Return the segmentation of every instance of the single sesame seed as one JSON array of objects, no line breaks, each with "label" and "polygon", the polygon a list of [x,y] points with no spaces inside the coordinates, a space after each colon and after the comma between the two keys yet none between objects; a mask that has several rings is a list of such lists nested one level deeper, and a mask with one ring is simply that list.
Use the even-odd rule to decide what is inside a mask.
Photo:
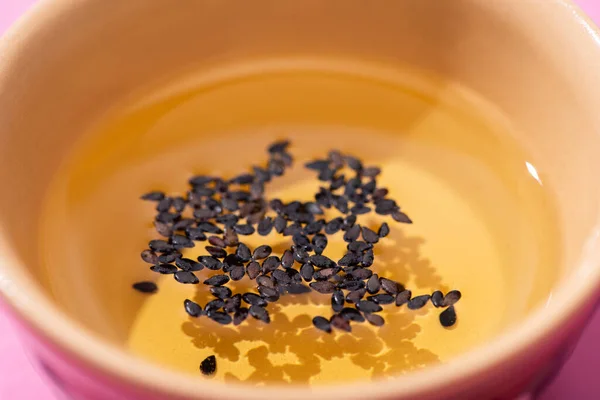
[{"label": "single sesame seed", "polygon": [[216,359],[214,355],[210,355],[212,356],[209,356],[201,362],[200,367],[200,371],[201,371],[203,375],[207,375],[208,376],[213,375],[216,371]]},{"label": "single sesame seed", "polygon": [[150,294],[154,293],[158,291],[158,287],[157,286],[154,282],[148,281],[140,281],[142,282],[137,282],[132,285],[133,288],[138,291],[142,293]]}]

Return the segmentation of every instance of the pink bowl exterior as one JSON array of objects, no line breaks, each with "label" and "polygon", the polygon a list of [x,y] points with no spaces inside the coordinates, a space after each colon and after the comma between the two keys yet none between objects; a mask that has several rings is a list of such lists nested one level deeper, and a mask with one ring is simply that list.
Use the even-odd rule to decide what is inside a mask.
[{"label": "pink bowl exterior", "polygon": [[[566,321],[562,328],[528,351],[488,371],[482,371],[479,375],[467,378],[456,387],[424,393],[419,399],[476,399],[507,400],[533,397],[553,378],[570,355],[598,301],[591,302],[569,321]],[[98,369],[73,354],[69,354],[49,341],[15,313],[7,308],[9,316],[29,351],[32,361],[50,380],[65,399],[82,400],[187,400],[190,398],[179,397],[138,386],[119,377]],[[197,398],[206,399],[199,393]],[[397,398],[404,398],[400,392]]]}]

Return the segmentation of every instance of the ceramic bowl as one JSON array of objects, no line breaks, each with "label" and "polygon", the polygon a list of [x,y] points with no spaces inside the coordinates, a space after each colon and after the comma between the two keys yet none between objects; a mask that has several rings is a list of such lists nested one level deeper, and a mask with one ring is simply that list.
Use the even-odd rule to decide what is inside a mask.
[{"label": "ceramic bowl", "polygon": [[[600,288],[600,179],[600,134],[600,32],[571,2],[563,0],[519,2],[460,0],[442,2],[417,0],[369,2],[359,0],[301,1],[256,0],[251,2],[202,0],[183,2],[160,0],[109,2],[101,0],[59,1],[42,0],[1,39],[0,47],[0,176],[4,189],[0,202],[0,293],[33,358],[71,399],[289,399],[317,398],[372,399],[507,399],[533,392],[557,369],[573,346],[597,302]],[[546,302],[489,342],[451,360],[388,380],[316,387],[280,386],[255,387],[199,380],[141,360],[110,343],[69,315],[54,301],[44,278],[57,272],[47,271],[32,237],[38,232],[43,194],[66,151],[97,115],[151,82],[165,81],[186,71],[217,67],[238,60],[284,56],[292,54],[337,55],[423,70],[468,87],[498,107],[523,134],[519,139],[540,159],[546,175],[552,177],[560,232],[561,268]]]}]

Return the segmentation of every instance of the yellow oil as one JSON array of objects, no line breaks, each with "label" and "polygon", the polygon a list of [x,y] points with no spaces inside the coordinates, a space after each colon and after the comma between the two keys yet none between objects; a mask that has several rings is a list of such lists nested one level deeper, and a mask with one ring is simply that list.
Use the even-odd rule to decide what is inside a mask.
[{"label": "yellow oil", "polygon": [[[549,184],[519,143],[519,132],[501,112],[460,84],[408,70],[393,70],[378,66],[328,60],[276,61],[232,66],[179,80],[113,109],[75,146],[49,189],[40,237],[49,288],[58,304],[94,333],[152,362],[201,377],[197,366],[208,355],[215,354],[219,363],[215,379],[262,385],[272,382],[311,384],[390,377],[448,359],[479,345],[521,320],[534,306],[543,305],[559,272],[556,219]],[[373,272],[403,282],[416,295],[459,288],[464,296],[456,306],[459,322],[451,329],[442,328],[438,320],[440,310],[429,305],[416,312],[392,305],[385,307],[386,324],[380,328],[354,323],[352,334],[338,332],[328,335],[313,328],[310,321],[314,315],[331,315],[328,295],[289,296],[268,307],[273,322],[268,325],[250,318],[241,327],[221,326],[205,318],[191,319],[183,310],[183,299],[191,298],[203,305],[211,298],[205,285],[181,285],[168,276],[156,277],[138,257],[148,241],[156,237],[152,227],[153,205],[138,199],[141,194],[154,189],[183,194],[191,174],[206,173],[230,177],[266,160],[265,148],[272,140],[290,138],[296,166],[267,187],[268,197],[309,200],[319,184],[301,164],[334,148],[362,157],[366,163],[383,167],[380,183],[413,219],[414,225],[401,225],[389,220],[393,232],[376,246]],[[289,245],[288,239],[273,234],[267,238],[249,237],[250,248],[267,242],[280,252]],[[150,297],[131,290],[133,281],[156,279],[160,292]],[[326,255],[339,258],[344,246],[340,233],[331,239]],[[359,221],[375,228],[385,219],[369,215]],[[251,287],[246,280],[230,285],[234,292]],[[202,243],[189,252],[190,258],[202,254]],[[209,274],[204,271],[198,273],[201,281]]]}]

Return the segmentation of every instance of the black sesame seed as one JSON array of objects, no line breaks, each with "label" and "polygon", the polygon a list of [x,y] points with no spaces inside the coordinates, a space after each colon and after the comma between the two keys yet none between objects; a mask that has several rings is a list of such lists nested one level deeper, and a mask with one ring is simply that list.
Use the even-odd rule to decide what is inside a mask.
[{"label": "black sesame seed", "polygon": [[233,212],[238,210],[239,206],[237,200],[235,200],[231,198],[226,197],[221,200],[224,209]]},{"label": "black sesame seed", "polygon": [[210,311],[215,311],[225,306],[225,304],[224,300],[220,299],[214,299],[216,300],[209,301],[205,306],[204,311],[208,313]]},{"label": "black sesame seed", "polygon": [[257,289],[258,289],[259,293],[266,301],[270,302],[274,302],[278,300],[280,295],[278,288],[274,288],[267,286],[263,286],[259,285]]},{"label": "black sesame seed", "polygon": [[453,326],[456,322],[457,318],[456,312],[454,306],[450,306],[440,314],[439,318],[441,325],[445,327],[449,327]]},{"label": "black sesame seed", "polygon": [[250,315],[254,317],[254,318],[263,321],[261,322],[269,323],[270,321],[270,317],[268,311],[263,307],[256,305],[251,305],[249,309],[249,311]]},{"label": "black sesame seed", "polygon": [[351,273],[352,276],[356,279],[360,280],[364,280],[369,279],[372,275],[373,274],[371,270],[363,268],[355,268]]},{"label": "black sesame seed", "polygon": [[[375,211],[377,214],[384,215],[388,215],[398,209],[398,207],[395,201],[390,199],[379,199],[375,201],[375,207],[376,205]],[[375,192],[374,195],[375,197]]]},{"label": "black sesame seed", "polygon": [[370,243],[377,243],[379,240],[379,235],[372,230],[367,227],[363,226],[362,229],[362,236],[365,242]]},{"label": "black sesame seed", "polygon": [[155,218],[155,220],[160,222],[167,223],[172,223],[177,221],[177,220],[182,216],[178,213],[160,212]]},{"label": "black sesame seed", "polygon": [[268,161],[268,170],[272,175],[277,176],[281,176],[284,174],[285,170],[285,164],[280,160],[278,160],[272,159]]},{"label": "black sesame seed", "polygon": [[356,306],[359,310],[363,312],[368,313],[378,312],[382,310],[382,307],[378,304],[373,301],[367,300],[360,300],[356,305]]},{"label": "black sesame seed", "polygon": [[151,240],[149,243],[149,248],[154,251],[163,253],[170,252],[174,250],[174,247],[170,244],[163,240]]},{"label": "black sesame seed", "polygon": [[227,228],[225,231],[224,240],[227,247],[234,247],[238,245],[239,241],[237,233],[231,228]]},{"label": "black sesame seed", "polygon": [[426,305],[429,300],[431,296],[429,295],[421,295],[419,296],[413,297],[408,303],[408,308],[412,310],[416,310],[421,308]]},{"label": "black sesame seed", "polygon": [[141,257],[144,262],[151,264],[157,264],[158,262],[158,257],[155,253],[150,250],[147,249],[141,252]]},{"label": "black sesame seed", "polygon": [[378,275],[377,274],[373,274],[369,279],[367,283],[367,291],[371,294],[375,294],[380,291],[381,286]]},{"label": "black sesame seed", "polygon": [[390,230],[388,224],[384,222],[380,227],[378,231],[378,235],[380,238],[384,238],[385,237],[389,234]]},{"label": "black sesame seed", "polygon": [[298,233],[294,235],[292,239],[295,245],[298,247],[305,249],[310,249],[311,247],[310,241],[307,236],[306,236],[301,233]]},{"label": "black sesame seed", "polygon": [[326,236],[320,233],[319,233],[315,235],[314,234],[312,241],[313,250],[314,250],[317,255],[319,255],[324,251],[327,246],[328,242],[328,240]]},{"label": "black sesame seed", "polygon": [[354,252],[349,252],[343,256],[338,262],[338,265],[343,266],[352,266],[356,265],[361,262],[362,258],[362,254],[352,253]]},{"label": "black sesame seed", "polygon": [[307,212],[314,215],[321,215],[324,213],[320,206],[316,203],[312,202],[309,202],[305,204],[304,207],[306,211]]},{"label": "black sesame seed", "polygon": [[381,173],[381,169],[378,167],[371,166],[363,169],[362,174],[365,177],[375,178],[377,176]]},{"label": "black sesame seed", "polygon": [[327,160],[316,160],[305,163],[305,167],[308,169],[320,172],[324,170],[328,170],[330,162]]},{"label": "black sesame seed", "polygon": [[250,249],[243,243],[239,243],[236,253],[237,257],[243,261],[246,262],[251,260],[252,256]]},{"label": "black sesame seed", "polygon": [[442,306],[446,307],[454,305],[455,303],[459,301],[462,295],[460,291],[456,290],[451,290],[445,295]]},{"label": "black sesame seed", "polygon": [[146,293],[150,294],[155,293],[158,289],[157,285],[153,282],[149,281],[141,281],[143,282],[138,282],[133,284],[132,287],[136,290],[142,293]]},{"label": "black sesame seed", "polygon": [[304,233],[307,235],[312,235],[317,233],[321,231],[325,225],[325,221],[321,219],[308,223],[304,229]]},{"label": "black sesame seed", "polygon": [[277,233],[283,233],[287,226],[287,220],[282,217],[283,216],[278,215],[274,220],[273,224],[275,229]]},{"label": "black sesame seed", "polygon": [[201,315],[202,315],[202,307],[196,303],[188,299],[184,300],[184,308],[187,314],[191,316],[192,317],[197,317]]},{"label": "black sesame seed", "polygon": [[335,168],[341,168],[343,167],[345,163],[344,158],[341,153],[337,150],[330,150],[328,154],[328,158],[331,162]]},{"label": "black sesame seed", "polygon": [[437,308],[441,307],[443,306],[444,296],[442,292],[438,290],[437,290],[433,292],[431,296],[431,301],[433,305]]},{"label": "black sesame seed", "polygon": [[238,224],[233,227],[233,228],[236,233],[242,235],[250,235],[254,233],[255,229],[252,225],[248,224]]},{"label": "black sesame seed", "polygon": [[262,272],[266,274],[275,270],[281,265],[281,260],[276,256],[268,256],[270,257],[266,258],[262,265]]},{"label": "black sesame seed", "polygon": [[238,293],[225,301],[225,305],[224,308],[225,312],[231,313],[237,311],[239,308],[241,304],[242,299],[241,298],[241,294]]},{"label": "black sesame seed", "polygon": [[203,375],[208,375],[206,376],[212,375],[215,373],[216,369],[216,359],[214,355],[211,355],[202,361],[200,365],[200,371],[201,371]]},{"label": "black sesame seed", "polygon": [[372,250],[368,250],[364,255],[362,259],[362,266],[366,268],[366,267],[370,267],[373,264],[374,260],[374,254]]},{"label": "black sesame seed", "polygon": [[312,264],[316,267],[321,268],[331,268],[336,266],[335,262],[329,258],[323,255],[317,255],[311,255],[309,259]]},{"label": "black sesame seed", "polygon": [[355,215],[347,215],[343,220],[342,230],[346,231],[354,226],[356,222],[357,218],[357,216]]},{"label": "black sesame seed", "polygon": [[181,212],[185,209],[186,203],[185,199],[182,197],[178,197],[180,196],[173,198],[173,202],[172,206],[177,212]]},{"label": "black sesame seed", "polygon": [[405,290],[397,294],[395,302],[396,306],[401,306],[409,302],[413,293],[409,290]]},{"label": "black sesame seed", "polygon": [[351,332],[351,327],[349,321],[340,315],[335,315],[331,318],[330,322],[331,326],[337,329],[342,330],[347,332]]},{"label": "black sesame seed", "polygon": [[353,291],[364,288],[366,286],[363,280],[351,280],[349,281],[341,282],[338,285],[339,288],[344,288],[350,291]]},{"label": "black sesame seed", "polygon": [[260,274],[261,270],[260,264],[256,261],[252,261],[247,265],[246,270],[247,274],[250,279],[256,279],[259,274]]},{"label": "black sesame seed", "polygon": [[156,207],[157,212],[164,212],[168,211],[171,207],[173,202],[173,199],[169,197],[166,197],[159,201],[159,202]]},{"label": "black sesame seed", "polygon": [[272,154],[285,152],[290,144],[290,142],[286,140],[281,140],[283,141],[279,141],[275,142],[268,147],[268,152]]},{"label": "black sesame seed", "polygon": [[242,295],[242,297],[243,301],[250,305],[265,306],[267,303],[263,298],[256,294],[252,293],[246,293]]},{"label": "black sesame seed", "polygon": [[221,299],[225,299],[231,297],[232,295],[232,291],[228,287],[222,286],[214,286],[210,288],[210,292],[216,297]]},{"label": "black sesame seed", "polygon": [[233,324],[237,326],[241,324],[247,317],[249,313],[249,312],[248,308],[242,307],[235,312],[235,313],[233,317]]},{"label": "black sesame seed", "polygon": [[231,267],[238,266],[242,266],[245,262],[239,258],[236,254],[228,254],[224,259],[223,263],[230,268],[228,268],[230,271]]},{"label": "black sesame seed", "polygon": [[225,243],[223,239],[217,236],[212,236],[208,238],[208,242],[212,245],[217,247],[224,248],[226,247]]},{"label": "black sesame seed", "polygon": [[302,232],[302,226],[298,223],[293,223],[285,228],[283,232],[284,236],[292,236],[298,234]]},{"label": "black sesame seed", "polygon": [[196,241],[203,241],[207,239],[207,238],[204,232],[199,228],[187,228],[186,230],[187,236],[188,234],[189,239]]},{"label": "black sesame seed", "polygon": [[173,252],[171,253],[165,253],[158,256],[158,262],[161,263],[171,263],[175,261],[180,257],[181,257],[181,253],[177,252]]},{"label": "black sesame seed", "polygon": [[332,220],[326,224],[325,228],[325,232],[326,234],[331,235],[337,233],[342,227],[344,220],[340,217],[339,217]]},{"label": "black sesame seed", "polygon": [[323,280],[327,280],[336,274],[342,269],[338,267],[334,267],[332,268],[328,268],[322,269],[318,271],[313,274],[313,278],[316,280],[322,281]]},{"label": "black sesame seed", "polygon": [[365,319],[371,324],[375,326],[383,326],[385,322],[384,318],[379,315],[375,314],[366,313],[365,315]]},{"label": "black sesame seed", "polygon": [[223,265],[220,261],[215,258],[211,256],[200,256],[199,258],[198,256],[198,261],[208,269],[213,270],[217,270],[222,269]]},{"label": "black sesame seed", "polygon": [[292,267],[294,263],[294,258],[292,252],[289,250],[285,250],[282,256],[281,261],[282,266],[287,269]]},{"label": "black sesame seed", "polygon": [[287,287],[287,292],[292,295],[297,294],[303,294],[310,293],[311,289],[308,287],[304,285],[297,283],[293,283],[288,286]]},{"label": "black sesame seed", "polygon": [[214,234],[222,234],[223,230],[217,226],[210,222],[202,222],[198,224],[198,228],[206,232]]},{"label": "black sesame seed", "polygon": [[258,182],[268,182],[271,180],[271,176],[268,171],[260,167],[254,165],[253,170],[254,174]]},{"label": "black sesame seed", "polygon": [[412,224],[413,222],[407,215],[399,210],[396,210],[392,212],[392,217],[395,221],[403,223]]},{"label": "black sesame seed", "polygon": [[173,231],[169,224],[157,221],[155,221],[154,224],[156,230],[160,235],[165,237],[169,237],[172,235]]},{"label": "black sesame seed", "polygon": [[361,241],[353,241],[348,244],[347,249],[352,252],[359,253],[361,253],[368,250],[372,248],[372,244]]},{"label": "black sesame seed", "polygon": [[347,242],[351,242],[357,240],[360,234],[361,230],[361,226],[357,224],[348,229],[345,233],[343,239]]},{"label": "black sesame seed", "polygon": [[266,236],[267,235],[272,231],[273,225],[273,220],[269,217],[264,217],[259,223],[257,229],[258,233],[262,236]]},{"label": "black sesame seed", "polygon": [[160,201],[164,199],[165,198],[165,194],[163,192],[159,191],[152,191],[145,194],[140,197],[142,200],[151,201]]},{"label": "black sesame seed", "polygon": [[214,246],[205,246],[206,251],[208,251],[213,257],[218,258],[223,258],[227,256],[227,251],[222,248]]},{"label": "black sesame seed", "polygon": [[253,182],[254,180],[254,175],[245,173],[247,174],[242,174],[230,179],[229,183],[236,184],[244,185],[245,184],[249,184]]},{"label": "black sesame seed", "polygon": [[355,304],[363,298],[366,293],[366,289],[362,288],[364,289],[360,289],[353,291],[349,292],[346,297],[346,301],[349,303]]},{"label": "black sesame seed", "polygon": [[335,291],[334,291],[331,298],[331,302],[332,308],[335,312],[339,312],[343,309],[344,305],[345,297],[344,299],[344,294],[341,290],[337,290]]},{"label": "black sesame seed", "polygon": [[363,316],[357,309],[354,308],[344,307],[339,314],[340,315],[345,319],[348,321],[363,322],[365,320]]},{"label": "black sesame seed", "polygon": [[356,171],[362,171],[363,167],[361,161],[358,159],[354,157],[350,156],[346,156],[345,159],[348,166],[352,169]]},{"label": "black sesame seed", "polygon": [[187,284],[198,284],[199,282],[198,278],[196,276],[193,272],[189,271],[176,271],[174,275],[174,279],[180,283]]},{"label": "black sesame seed", "polygon": [[338,176],[334,176],[334,177],[331,181],[331,183],[329,188],[332,192],[342,187],[346,184],[345,178],[346,177],[342,174]]},{"label": "black sesame seed", "polygon": [[229,227],[233,227],[239,220],[238,216],[234,214],[228,214],[224,215],[220,215],[216,217],[216,221],[219,223]]},{"label": "black sesame seed", "polygon": [[285,271],[279,270],[274,270],[272,274],[273,278],[275,278],[278,282],[283,284],[287,284],[291,283],[292,279],[291,278]]},{"label": "black sesame seed", "polygon": [[[276,287],[276,285],[274,281],[271,277],[266,275],[262,275],[257,278],[256,281],[258,285],[274,288]],[[282,272],[284,271],[279,271]]]},{"label": "black sesame seed", "polygon": [[304,263],[300,269],[300,274],[303,279],[307,282],[309,282],[313,279],[314,269],[313,265],[309,263]]},{"label": "black sesame seed", "polygon": [[224,312],[218,311],[209,311],[207,314],[209,318],[220,324],[226,325],[231,323],[232,321],[232,317],[228,314]]},{"label": "black sesame seed", "polygon": [[349,210],[355,215],[363,215],[369,213],[371,210],[371,208],[362,204],[358,204],[354,206]]},{"label": "black sesame seed", "polygon": [[405,289],[400,284],[396,282],[386,278],[380,278],[381,288],[391,295],[395,295]]},{"label": "black sesame seed", "polygon": [[253,258],[256,260],[264,259],[268,257],[271,253],[272,252],[272,248],[268,245],[261,245],[254,250],[253,254]]},{"label": "black sesame seed", "polygon": [[194,242],[187,237],[182,235],[176,234],[171,237],[171,241],[172,243],[175,248],[193,248],[194,246]]},{"label": "black sesame seed", "polygon": [[229,282],[230,278],[227,275],[221,274],[217,275],[215,275],[207,279],[202,282],[206,285],[213,286],[221,286]]},{"label": "black sesame seed", "polygon": [[213,177],[198,175],[196,176],[194,176],[188,180],[188,183],[192,186],[203,186],[214,181],[216,179]]},{"label": "black sesame seed", "polygon": [[293,257],[296,262],[303,264],[307,262],[308,262],[310,256],[309,256],[308,252],[301,248],[294,248],[293,251]]},{"label": "black sesame seed", "polygon": [[178,258],[175,260],[175,264],[181,269],[185,271],[199,271],[203,269],[205,267],[200,263],[195,261],[187,258]]},{"label": "black sesame seed", "polygon": [[313,318],[312,322],[314,326],[318,329],[328,333],[332,332],[331,326],[328,320],[325,318],[321,316],[317,316]]},{"label": "black sesame seed", "polygon": [[314,290],[320,293],[325,294],[333,293],[335,289],[335,284],[331,282],[327,281],[322,281],[318,282],[313,282],[308,285]]},{"label": "black sesame seed", "polygon": [[368,296],[367,299],[372,301],[378,304],[390,304],[394,302],[396,297],[389,294],[377,294],[379,295]]},{"label": "black sesame seed", "polygon": [[159,264],[151,267],[149,268],[153,271],[162,274],[173,274],[177,272],[177,268],[174,266],[170,264]]}]

